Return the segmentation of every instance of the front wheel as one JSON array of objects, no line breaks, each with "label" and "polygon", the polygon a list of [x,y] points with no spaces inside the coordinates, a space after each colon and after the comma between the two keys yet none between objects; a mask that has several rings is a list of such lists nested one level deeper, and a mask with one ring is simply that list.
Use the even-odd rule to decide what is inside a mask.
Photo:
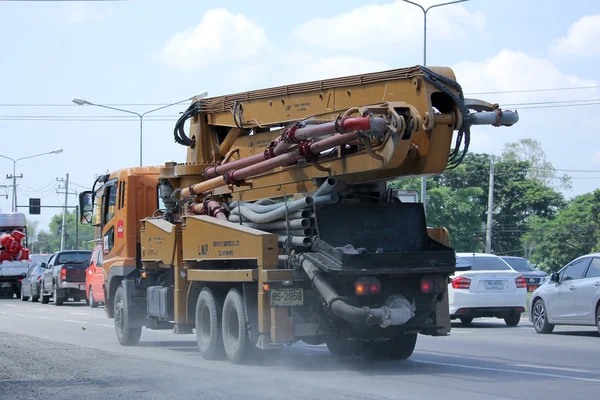
[{"label": "front wheel", "polygon": [[552,332],[555,326],[549,323],[544,301],[540,299],[535,302],[533,309],[533,322],[534,328],[537,333],[543,334],[547,334]]},{"label": "front wheel", "polygon": [[22,301],[26,301],[25,302],[29,300],[29,296],[24,296],[23,291],[23,287],[21,287],[20,292],[20,296]]},{"label": "front wheel", "polygon": [[507,326],[513,327],[518,325],[520,321],[521,317],[521,314],[519,313],[514,313],[516,314],[512,314],[504,318],[504,320]]},{"label": "front wheel", "polygon": [[121,345],[126,346],[135,346],[140,342],[142,327],[131,327],[131,311],[125,299],[123,287],[120,285],[115,294],[114,303],[114,319],[116,334]]}]

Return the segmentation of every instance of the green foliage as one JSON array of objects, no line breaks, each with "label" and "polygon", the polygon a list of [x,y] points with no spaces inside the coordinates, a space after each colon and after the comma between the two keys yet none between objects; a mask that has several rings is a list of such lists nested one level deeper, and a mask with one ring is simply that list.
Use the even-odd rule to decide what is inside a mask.
[{"label": "green foliage", "polygon": [[[78,229],[78,240],[75,244],[76,236],[76,225],[78,222],[78,217],[74,211],[67,214],[66,223],[66,232],[65,249],[93,249],[93,244],[88,244],[87,242],[94,239],[94,228],[89,225],[83,225],[79,224]],[[52,219],[50,223],[48,232],[44,231],[38,233],[36,240],[33,244],[36,253],[52,253],[60,250],[61,237],[62,231],[62,214],[57,214]]]},{"label": "green foliage", "polygon": [[555,218],[550,219],[539,217],[531,218],[528,222],[528,231],[523,237],[523,243],[534,249],[532,261],[548,272],[553,272],[558,270],[575,258],[598,249],[599,242],[600,226],[598,218],[598,203],[600,199],[600,190],[575,197],[567,207],[557,214]]}]

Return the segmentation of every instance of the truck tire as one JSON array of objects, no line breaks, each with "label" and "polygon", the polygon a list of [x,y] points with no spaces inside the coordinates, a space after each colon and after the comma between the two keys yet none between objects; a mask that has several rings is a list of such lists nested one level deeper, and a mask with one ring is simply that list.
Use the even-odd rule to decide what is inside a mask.
[{"label": "truck tire", "polygon": [[94,301],[92,286],[90,284],[88,298],[88,303],[91,308],[97,308],[99,304],[98,302]]},{"label": "truck tire", "polygon": [[121,345],[126,346],[134,346],[138,344],[141,337],[142,327],[130,327],[130,315],[131,311],[125,299],[123,287],[120,285],[115,293],[114,302],[114,319],[116,335]]},{"label": "truck tire", "polygon": [[222,311],[222,302],[209,287],[204,287],[201,291],[196,303],[195,319],[196,337],[199,350],[204,359],[211,360],[217,359],[222,354],[224,349],[221,325]]},{"label": "truck tire", "polygon": [[507,326],[512,327],[517,326],[519,323],[521,318],[521,314],[519,313],[514,313],[516,314],[512,314],[504,318],[504,320]]},{"label": "truck tire", "polygon": [[388,358],[392,360],[404,360],[409,358],[413,353],[416,345],[417,339],[417,334],[416,333],[412,334],[405,334],[399,337],[392,339],[392,345],[388,355]]},{"label": "truck tire", "polygon": [[29,296],[24,296],[23,293],[23,288],[21,285],[20,294],[21,300],[26,302],[27,301],[29,300]]},{"label": "truck tire", "polygon": [[338,358],[351,356],[355,353],[351,343],[347,339],[339,337],[333,336],[326,339],[326,344],[329,351],[333,356]]},{"label": "truck tire", "polygon": [[226,296],[223,307],[222,318],[222,332],[224,348],[228,358],[231,363],[238,364],[242,363],[246,358],[251,349],[251,344],[249,340],[248,333],[245,309],[242,295],[238,289],[231,289]]},{"label": "truck tire", "polygon": [[55,285],[53,292],[53,298],[54,304],[55,306],[59,306],[63,305],[64,301],[64,299],[60,294],[59,290],[58,290]]}]

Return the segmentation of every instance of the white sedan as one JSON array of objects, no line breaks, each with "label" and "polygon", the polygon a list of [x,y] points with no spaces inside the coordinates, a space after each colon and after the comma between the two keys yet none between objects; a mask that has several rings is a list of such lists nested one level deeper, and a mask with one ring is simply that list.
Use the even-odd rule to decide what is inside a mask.
[{"label": "white sedan", "polygon": [[452,276],[449,285],[449,298],[450,314],[452,319],[460,319],[463,324],[470,324],[474,318],[485,317],[503,318],[507,326],[517,326],[527,303],[527,291],[525,279],[507,263],[499,257],[491,254],[471,253],[457,253],[456,256],[472,265],[471,270],[457,272]]},{"label": "white sedan", "polygon": [[533,292],[531,299],[531,313],[530,318],[537,333],[551,333],[556,325],[570,325],[597,326],[600,333],[600,253],[595,253],[577,258],[564,267],[557,273],[553,273],[550,279]]}]

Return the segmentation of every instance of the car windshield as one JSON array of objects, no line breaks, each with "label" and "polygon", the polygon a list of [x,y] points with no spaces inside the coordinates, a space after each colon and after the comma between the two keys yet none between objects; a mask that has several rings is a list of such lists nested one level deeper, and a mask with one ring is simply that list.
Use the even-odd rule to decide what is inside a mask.
[{"label": "car windshield", "polygon": [[528,272],[533,271],[536,269],[529,262],[528,260],[521,258],[507,258],[503,260],[505,261],[514,269],[520,272]]},{"label": "car windshield", "polygon": [[462,256],[462,258],[472,265],[471,271],[494,270],[511,270],[510,266],[505,263],[502,259],[497,257],[483,256]]},{"label": "car windshield", "polygon": [[91,252],[80,252],[82,253],[76,252],[78,253],[66,253],[59,255],[58,259],[56,264],[79,263],[83,263],[88,260],[89,260]]}]

